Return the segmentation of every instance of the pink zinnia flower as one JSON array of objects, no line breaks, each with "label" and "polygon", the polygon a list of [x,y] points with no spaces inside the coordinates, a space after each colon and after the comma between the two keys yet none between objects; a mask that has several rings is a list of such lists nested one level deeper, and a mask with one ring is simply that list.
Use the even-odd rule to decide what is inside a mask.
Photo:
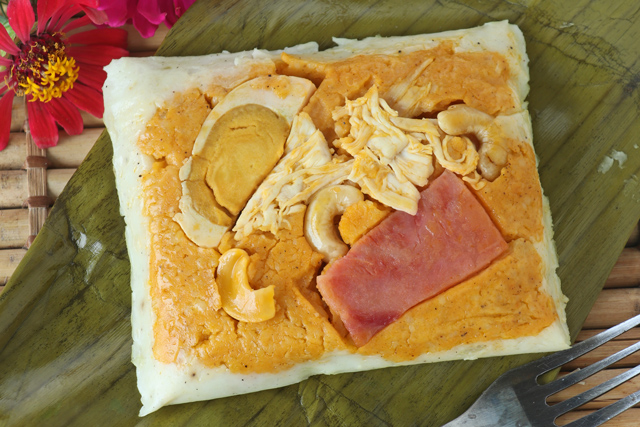
[{"label": "pink zinnia flower", "polygon": [[164,23],[169,29],[185,11],[193,4],[196,0],[76,0],[93,22],[98,25],[105,24],[112,27],[118,27],[131,22],[141,35],[146,38],[153,36],[159,25]]},{"label": "pink zinnia flower", "polygon": [[73,16],[81,12],[80,7],[65,0],[39,0],[37,7],[39,21],[36,27],[34,11],[29,0],[9,0],[6,13],[9,23],[19,40],[13,41],[4,27],[0,25],[0,49],[9,55],[0,59],[0,91],[0,150],[5,148],[9,139],[12,103],[15,95],[26,96],[30,129],[35,143],[40,148],[55,146],[58,141],[57,123],[68,133],[72,135],[83,133],[83,122],[78,108],[100,118],[104,112],[102,86],[106,77],[103,67],[113,59],[129,55],[126,49],[127,33],[120,29],[94,29],[67,36],[66,33],[91,23],[87,16],[67,22]]}]

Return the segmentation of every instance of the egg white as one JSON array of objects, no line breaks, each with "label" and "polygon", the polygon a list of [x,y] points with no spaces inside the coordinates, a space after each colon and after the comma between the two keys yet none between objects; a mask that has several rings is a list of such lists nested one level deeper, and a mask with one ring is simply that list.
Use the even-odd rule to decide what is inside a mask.
[{"label": "egg white", "polygon": [[[143,189],[140,176],[151,169],[154,160],[137,149],[137,141],[148,121],[159,107],[175,93],[196,87],[204,90],[213,78],[223,79],[231,85],[243,75],[251,65],[261,61],[272,61],[282,52],[254,50],[235,54],[227,53],[197,57],[165,58],[125,58],[112,62],[106,69],[108,76],[104,86],[105,111],[104,119],[113,143],[113,163],[121,211],[126,223],[125,236],[131,263],[133,362],[137,369],[137,380],[143,406],[139,414],[143,416],[166,405],[216,398],[283,386],[299,382],[313,375],[360,371],[391,366],[526,353],[547,352],[568,348],[569,338],[565,314],[566,297],[562,294],[556,270],[558,263],[554,245],[551,217],[547,198],[543,196],[544,239],[534,244],[545,265],[542,288],[552,296],[558,312],[558,319],[536,336],[461,345],[447,351],[424,354],[411,361],[396,363],[377,356],[365,356],[341,352],[326,353],[320,360],[302,363],[282,372],[258,374],[236,374],[223,367],[209,369],[196,360],[188,360],[181,354],[176,364],[167,364],[156,361],[153,356],[153,327],[155,320],[149,292],[149,276],[150,242],[149,219],[143,215]],[[491,23],[475,28],[428,35],[383,38],[375,37],[362,40],[335,39],[337,47],[318,53],[317,43],[309,43],[287,49],[291,53],[323,60],[337,60],[361,53],[393,53],[399,50],[409,51],[433,47],[444,40],[455,40],[457,51],[495,51],[504,55],[513,71],[512,88],[518,102],[514,110],[502,120],[531,144],[532,140],[531,124],[524,100],[528,92],[528,63],[523,36],[519,28],[504,21]]]},{"label": "egg white", "polygon": [[[307,103],[316,88],[312,82],[306,79],[290,76],[267,77],[261,76],[243,83],[229,92],[212,110],[204,122],[193,146],[192,155],[201,155],[212,129],[220,118],[233,109],[248,103],[260,105],[270,109],[284,119],[290,127],[297,114]],[[191,173],[193,157],[189,157],[180,170],[179,175],[182,185],[182,195],[179,205],[181,212],[174,216],[174,220],[179,223],[181,227],[190,240],[202,247],[217,247],[224,234],[230,227],[225,226],[214,223],[204,216],[197,212],[193,205],[193,199],[186,181]],[[268,87],[271,81],[287,82],[288,86],[286,94],[278,94]]]}]

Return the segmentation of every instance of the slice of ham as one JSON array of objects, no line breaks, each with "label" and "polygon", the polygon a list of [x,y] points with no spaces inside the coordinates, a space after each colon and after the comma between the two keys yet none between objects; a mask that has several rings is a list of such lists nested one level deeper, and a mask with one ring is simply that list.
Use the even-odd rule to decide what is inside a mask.
[{"label": "slice of ham", "polygon": [[507,244],[483,207],[459,177],[449,172],[444,172],[421,193],[417,214],[413,216],[397,210],[358,241],[344,257],[334,262],[317,280],[317,287],[328,306],[339,315],[357,347],[366,344],[375,334],[394,321],[413,306],[446,290],[483,269],[507,249]]}]

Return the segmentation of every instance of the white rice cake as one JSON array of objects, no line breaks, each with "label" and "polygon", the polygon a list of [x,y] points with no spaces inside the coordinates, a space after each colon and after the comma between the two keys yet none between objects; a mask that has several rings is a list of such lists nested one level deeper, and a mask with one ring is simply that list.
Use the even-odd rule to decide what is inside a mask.
[{"label": "white rice cake", "polygon": [[[539,188],[535,200],[521,203],[531,203],[541,231],[521,239],[520,230],[502,226],[503,217],[498,211],[491,214],[507,241],[526,240],[541,258],[539,292],[552,300],[552,322],[534,335],[460,342],[449,348],[424,352],[412,358],[394,359],[383,351],[376,355],[375,348],[384,348],[377,337],[372,340],[373,350],[365,351],[368,344],[358,350],[335,322],[337,334],[347,344],[331,348],[309,360],[298,360],[278,368],[239,369],[231,369],[224,364],[213,366],[199,357],[197,353],[181,347],[172,363],[160,362],[154,354],[154,326],[157,321],[158,302],[152,299],[151,283],[159,271],[152,271],[153,238],[149,213],[145,206],[145,177],[154,172],[154,166],[167,159],[144,151],[139,143],[153,117],[178,94],[196,89],[205,94],[213,85],[231,90],[247,80],[261,67],[268,70],[282,69],[281,51],[254,50],[240,53],[223,53],[199,57],[151,58],[124,58],[114,61],[106,68],[108,76],[104,86],[105,111],[104,119],[113,143],[113,162],[121,210],[126,222],[126,239],[131,265],[133,353],[132,359],[137,369],[138,387],[142,397],[141,417],[166,405],[216,398],[283,386],[301,381],[313,375],[360,371],[400,365],[561,350],[569,346],[569,337],[564,310],[566,302],[556,273],[557,261],[552,235],[552,225],[548,202]],[[335,39],[336,47],[318,53],[315,42],[283,50],[291,57],[307,63],[335,63],[359,55],[404,55],[436,48],[447,42],[455,53],[493,52],[503,57],[508,77],[508,91],[514,103],[507,109],[489,112],[500,125],[507,136],[533,149],[530,119],[526,109],[529,76],[523,36],[518,28],[505,22],[494,22],[477,28],[426,35],[386,38],[376,37],[360,40]],[[490,204],[493,196],[491,186],[508,177],[503,169],[503,175],[476,192],[478,198]],[[413,309],[397,322],[400,328],[421,312]],[[224,93],[207,94],[213,107],[224,99]],[[328,312],[323,319],[319,308],[318,322],[331,325]],[[403,107],[398,103],[390,100],[389,105]],[[421,111],[422,117],[433,117]],[[431,87],[431,94],[439,89]]]}]

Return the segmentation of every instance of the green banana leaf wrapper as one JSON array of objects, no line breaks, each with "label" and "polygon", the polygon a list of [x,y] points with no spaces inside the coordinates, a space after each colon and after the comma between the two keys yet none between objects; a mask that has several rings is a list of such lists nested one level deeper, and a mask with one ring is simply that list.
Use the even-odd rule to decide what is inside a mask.
[{"label": "green banana leaf wrapper", "polygon": [[[272,426],[277,425],[394,425],[439,425],[461,414],[495,378],[505,371],[541,355],[529,355],[421,365],[330,376],[317,376],[287,387],[228,398],[166,407],[142,419],[137,415],[141,405],[131,355],[130,270],[112,168],[112,150],[108,135],[104,132],[57,201],[45,225],[0,297],[0,425],[192,425]],[[541,181],[553,215],[563,292],[570,298],[566,315],[574,339],[640,215],[640,62],[640,1],[471,1],[367,0],[344,2],[338,0],[273,2],[249,1],[197,2],[172,29],[157,54],[165,56],[185,56],[258,48],[275,49],[316,40],[322,49],[332,45],[331,37],[357,38],[428,33],[477,26],[489,21],[506,19],[520,26],[525,36],[531,73],[529,103]],[[606,173],[597,169],[613,149],[628,155],[625,163],[616,162]]]}]

